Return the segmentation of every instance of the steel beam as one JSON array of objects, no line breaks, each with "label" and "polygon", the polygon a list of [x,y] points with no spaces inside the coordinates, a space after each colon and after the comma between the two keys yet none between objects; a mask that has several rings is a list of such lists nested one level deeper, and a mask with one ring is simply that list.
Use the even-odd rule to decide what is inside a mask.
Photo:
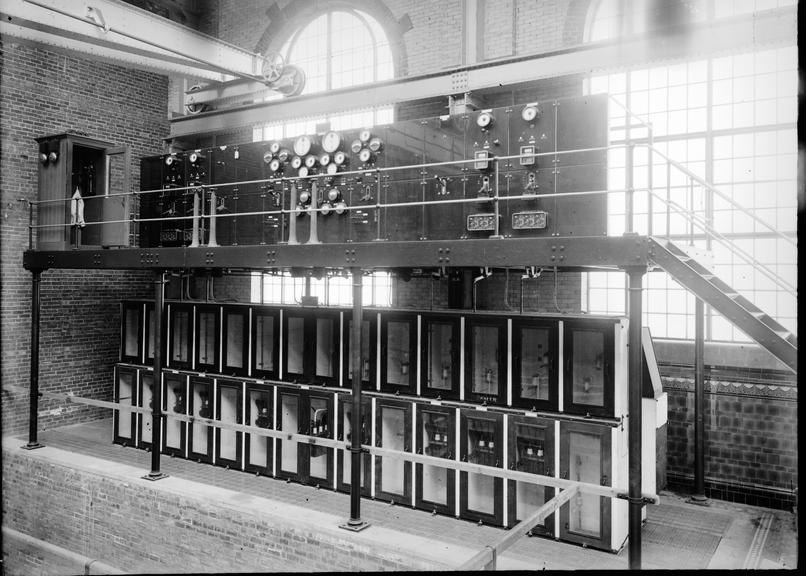
[{"label": "steel beam", "polygon": [[240,76],[256,77],[260,72],[262,61],[261,56],[186,27],[128,4],[112,0],[65,2],[57,0],[7,0],[2,7],[2,34],[25,41],[42,44],[46,47],[78,52],[133,67],[194,76],[218,82],[232,80]]},{"label": "steel beam", "polygon": [[[740,17],[707,22],[669,33],[619,42],[597,42],[527,57],[513,58],[458,68],[451,71],[384,82],[240,107],[236,109],[211,111],[194,116],[179,117],[171,120],[171,138],[210,133],[263,122],[268,118],[283,120],[310,116],[325,110],[331,113],[361,108],[395,104],[399,102],[441,97],[505,85],[573,74],[587,74],[624,69],[638,65],[671,61],[747,50],[748,45],[795,45],[797,37],[797,6],[756,13],[751,17]],[[221,97],[222,86],[211,85],[193,94],[194,102],[212,104]],[[242,101],[252,91],[266,90],[257,83],[242,83],[227,92],[227,97],[240,96]]]},{"label": "steel beam", "polygon": [[384,269],[403,267],[410,268],[487,267],[519,267],[524,266],[570,268],[586,267],[601,268],[633,266],[647,266],[649,262],[649,238],[642,236],[623,237],[576,237],[481,239],[425,241],[393,241],[307,245],[228,246],[188,248],[134,248],[102,250],[26,251],[22,259],[25,269],[166,269],[189,268],[216,269],[250,269],[255,270],[304,266],[308,267],[345,268],[355,267]]}]

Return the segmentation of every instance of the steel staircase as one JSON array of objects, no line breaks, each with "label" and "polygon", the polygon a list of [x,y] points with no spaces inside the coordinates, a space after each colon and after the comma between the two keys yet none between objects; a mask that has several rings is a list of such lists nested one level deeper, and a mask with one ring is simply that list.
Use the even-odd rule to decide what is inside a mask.
[{"label": "steel staircase", "polygon": [[797,372],[797,336],[783,326],[748,300],[670,241],[652,237],[650,245],[650,257],[653,262],[662,268],[678,282],[706,303],[710,305],[738,328],[789,367],[793,372]]}]

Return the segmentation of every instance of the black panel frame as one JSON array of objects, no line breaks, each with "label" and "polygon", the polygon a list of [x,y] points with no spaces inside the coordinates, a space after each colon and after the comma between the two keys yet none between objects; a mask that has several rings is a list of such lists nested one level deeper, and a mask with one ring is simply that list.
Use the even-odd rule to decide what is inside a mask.
[{"label": "black panel frame", "polygon": [[[547,463],[544,471],[546,476],[554,477],[554,469],[555,421],[541,418],[510,415],[508,419],[508,426],[507,433],[509,461],[508,468],[512,470],[537,473],[527,468],[538,466],[520,463],[517,459],[518,452],[516,431],[518,426],[526,426],[540,429],[544,431],[543,460]],[[517,517],[517,496],[518,482],[514,480],[508,480],[507,501],[508,512],[507,517],[507,527],[511,528],[519,522],[525,519]],[[542,523],[536,525],[531,531],[535,535],[554,536],[555,513],[551,513]],[[544,485],[544,503],[538,503],[538,507],[555,496],[555,488]]]},{"label": "black panel frame", "polygon": [[[411,453],[413,448],[412,438],[413,428],[412,409],[413,403],[409,402],[392,400],[379,397],[376,401],[375,414],[376,423],[375,438],[375,446],[384,447],[382,441],[382,419],[384,407],[403,410],[405,415],[404,438],[404,451]],[[384,491],[382,482],[383,462],[383,457],[377,457],[375,468],[376,475],[375,480],[375,498],[400,504],[410,505],[412,501],[413,480],[412,471],[412,462],[404,460],[404,491],[402,495]]]},{"label": "black panel frame", "polygon": [[[187,415],[188,411],[188,377],[184,374],[178,374],[167,371],[163,373],[163,383],[162,390],[163,394],[162,403],[163,414],[176,413]],[[171,418],[166,415],[163,419],[162,434],[162,453],[184,458],[186,457],[187,441],[187,422]],[[168,425],[174,422],[178,423],[180,432],[180,447],[171,447],[167,445],[168,429]],[[168,393],[169,387],[173,385],[172,382],[178,386],[184,388],[181,393],[181,404],[168,405]]]},{"label": "black panel frame", "polygon": [[[120,352],[119,357],[121,362],[140,364],[144,364],[144,341],[145,303],[141,301],[122,301],[121,306]],[[135,356],[126,354],[126,343],[127,339],[126,330],[126,325],[127,311],[134,310],[137,315],[137,351]]]},{"label": "black panel frame", "polygon": [[[193,304],[185,303],[172,302],[167,304],[167,321],[169,330],[163,333],[168,335],[166,344],[167,354],[165,358],[164,366],[174,369],[190,369],[192,365],[193,360],[195,337],[195,314],[193,308]],[[174,345],[175,314],[179,312],[186,312],[188,315],[188,329],[187,340],[185,344],[187,347],[187,360],[178,360],[173,358],[177,351]]]},{"label": "black panel frame", "polygon": [[[565,320],[563,327],[563,351],[564,387],[563,410],[568,413],[595,416],[614,417],[615,376],[615,320],[603,319],[596,319],[586,320]],[[573,334],[577,331],[584,331],[601,332],[603,336],[603,348],[602,369],[604,373],[603,402],[601,406],[573,401]]]},{"label": "black panel frame", "polygon": [[[243,403],[244,399],[243,390],[244,386],[242,381],[234,380],[223,378],[217,378],[215,384],[216,404],[215,413],[215,419],[221,422],[221,412],[222,404],[221,400],[223,388],[234,388],[237,392],[236,423],[243,424]],[[239,431],[235,431],[236,447],[236,455],[235,459],[229,459],[221,457],[221,437],[223,430],[217,427],[215,429],[215,465],[241,470],[243,459],[243,433]]]},{"label": "black panel frame", "polygon": [[[198,416],[210,419],[213,419],[214,380],[210,377],[194,376],[190,377],[188,397],[189,412],[191,416]],[[188,458],[199,462],[213,463],[213,427],[209,425],[190,423],[188,429]],[[195,451],[193,443],[194,427],[198,425],[207,429],[203,432],[207,434],[207,450],[204,452]],[[208,400],[207,406],[204,405],[196,406],[194,390],[197,386],[206,392],[206,396]]]},{"label": "black panel frame", "polygon": [[[245,411],[245,424],[273,430],[275,421],[274,402],[274,386],[270,385],[246,382]],[[274,438],[253,436],[266,439],[266,451],[265,466],[251,462],[251,446],[254,437],[249,433],[244,433],[244,470],[260,475],[273,476]],[[268,395],[268,423],[264,422],[258,415],[252,414],[250,396],[251,391]]]},{"label": "black panel frame", "polygon": [[[418,369],[417,358],[418,342],[417,338],[418,322],[418,315],[392,312],[387,313],[381,312],[381,338],[380,361],[381,367],[380,390],[383,392],[415,396],[416,390]],[[400,385],[389,383],[387,379],[388,369],[388,357],[389,322],[409,323],[409,365],[408,372],[409,380],[408,384]]]},{"label": "black panel frame", "polygon": [[[220,373],[227,376],[249,376],[249,370],[250,330],[250,308],[243,306],[235,306],[223,305],[221,315],[222,328],[220,332],[221,336],[221,362],[220,360],[221,369]],[[228,335],[229,319],[229,315],[239,315],[243,317],[243,325],[240,336],[241,344],[241,367],[229,366],[227,362],[229,355],[229,340]]]},{"label": "black panel frame", "polygon": [[[421,377],[420,396],[429,398],[448,399],[458,400],[460,396],[460,358],[461,340],[460,321],[459,317],[441,314],[423,314],[421,328]],[[428,387],[429,347],[428,329],[431,324],[448,324],[452,326],[452,334],[450,356],[451,354],[451,389],[436,389]]]},{"label": "black panel frame", "polygon": [[[543,411],[558,411],[559,403],[559,368],[560,364],[559,349],[559,321],[555,320],[528,318],[513,318],[512,325],[512,406]],[[525,354],[521,333],[521,329],[548,329],[549,351],[549,396],[547,400],[524,398],[521,393],[521,383],[522,369],[521,360]]]},{"label": "black panel frame", "polygon": [[[137,407],[139,386],[139,372],[136,368],[117,365],[114,368],[114,402],[121,403],[126,398],[121,398],[120,391],[120,376],[123,374],[128,374],[132,376],[132,393],[130,399],[129,404]],[[113,443],[125,446],[133,445],[137,445],[137,413],[131,413],[131,420],[129,433],[129,437],[120,436],[120,410],[115,410],[113,414]]]},{"label": "black panel frame", "polygon": [[[460,411],[460,456],[462,461],[480,464],[491,465],[486,462],[474,462],[469,456],[468,424],[470,420],[476,420],[490,422],[494,425],[494,451],[491,455],[495,460],[494,467],[503,468],[503,444],[504,440],[503,415],[494,413],[475,410],[464,410]],[[460,475],[460,517],[466,519],[499,526],[503,525],[504,500],[503,495],[503,478],[493,477],[494,492],[493,497],[493,513],[489,514],[469,509],[468,500],[468,482],[470,473],[462,471]]]},{"label": "black panel frame", "polygon": [[[221,373],[221,350],[222,346],[221,327],[221,322],[222,306],[213,304],[197,304],[194,306],[193,339],[194,343],[193,364],[195,370],[202,373]],[[201,314],[213,313],[214,318],[213,357],[212,362],[207,361],[206,357],[203,362],[201,355]]]},{"label": "black panel frame", "polygon": [[[274,308],[259,306],[253,306],[251,309],[251,324],[250,328],[251,338],[251,374],[253,378],[279,379],[280,352],[280,332],[281,316],[279,308]],[[272,352],[274,369],[269,370],[258,368],[257,361],[257,328],[258,324],[257,320],[258,316],[269,316],[273,318],[272,329],[273,333]]]},{"label": "black panel frame", "polygon": [[[447,484],[446,504],[425,500],[423,496],[423,464],[417,463],[415,467],[415,508],[431,511],[445,515],[454,516],[456,512],[455,495],[455,478],[456,470],[447,468],[446,480]],[[446,460],[454,460],[456,452],[455,438],[456,430],[456,409],[436,406],[430,404],[418,403],[416,409],[416,423],[417,429],[416,438],[417,454],[423,454],[423,435],[419,433],[423,428],[423,413],[427,412],[441,414],[447,416],[449,423],[449,439],[447,443],[448,453]]]},{"label": "black panel frame", "polygon": [[[464,397],[466,401],[483,404],[506,405],[508,392],[507,371],[508,354],[507,319],[481,318],[465,316],[464,355],[465,366],[464,377]],[[476,326],[497,328],[498,332],[498,352],[497,356],[498,366],[498,390],[497,394],[486,395],[473,392],[472,368],[474,359],[473,329]]]}]

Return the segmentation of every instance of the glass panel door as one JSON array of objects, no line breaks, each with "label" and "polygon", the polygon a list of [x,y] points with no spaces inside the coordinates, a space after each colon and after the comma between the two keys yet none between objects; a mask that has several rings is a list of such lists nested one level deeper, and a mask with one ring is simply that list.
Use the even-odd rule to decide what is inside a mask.
[{"label": "glass panel door", "polygon": [[333,323],[337,321],[331,318],[316,318],[316,376],[324,378],[331,379],[335,376],[335,368],[337,357],[337,353],[335,341],[336,330]]},{"label": "glass panel door", "polygon": [[[316,437],[331,438],[331,433],[329,419],[329,406],[330,402],[326,398],[314,397],[310,397],[309,413],[310,429],[309,434]],[[329,454],[330,449],[319,445],[310,445],[310,456],[309,473],[311,477],[324,480],[330,477]]]},{"label": "glass panel door", "polygon": [[248,309],[239,307],[225,307],[223,311],[224,325],[223,331],[224,335],[223,342],[223,373],[237,375],[246,375],[248,371],[247,367],[249,334],[248,329]]},{"label": "glass panel door", "polygon": [[411,392],[413,388],[413,377],[416,366],[416,354],[413,350],[416,338],[413,327],[416,320],[390,320],[385,322],[385,328],[383,337],[385,352],[383,360],[385,364],[384,377],[381,387],[384,391],[401,390]]},{"label": "glass panel door", "polygon": [[[599,484],[602,470],[601,449],[601,441],[599,435],[576,432],[571,431],[569,435],[569,479],[580,482]],[[569,503],[568,531],[596,538],[600,537],[602,519],[599,495],[578,492]]]},{"label": "glass panel door", "polygon": [[[401,407],[380,405],[380,445],[384,448],[399,451],[406,451],[409,424],[407,410]],[[386,493],[404,496],[407,491],[407,463],[402,460],[393,459],[386,457],[381,457],[380,470],[380,490]]]},{"label": "glass panel door", "polygon": [[[117,366],[115,369],[116,374],[115,401],[121,404],[130,406],[135,404],[136,392],[135,394],[136,372]],[[114,442],[126,445],[130,443],[134,440],[134,413],[122,410],[116,410],[114,414]]]},{"label": "glass panel door", "polygon": [[297,376],[301,377],[304,373],[305,329],[304,331],[305,323],[304,318],[296,316],[289,316],[287,320],[287,341],[285,345],[287,352],[287,359],[285,371],[289,377]]},{"label": "glass panel door", "polygon": [[[454,459],[455,433],[455,419],[453,410],[436,410],[428,408],[418,408],[418,449],[425,455],[448,459]],[[417,486],[416,501],[418,507],[452,515],[455,508],[454,495],[454,484],[455,472],[446,468],[429,464],[417,464],[418,488]]]},{"label": "glass panel door", "polygon": [[170,310],[170,340],[169,361],[168,365],[172,367],[190,367],[191,332],[191,316],[192,308],[188,307],[181,307],[173,304],[169,306]]},{"label": "glass panel door", "polygon": [[122,349],[121,354],[121,361],[140,363],[142,360],[141,355],[142,327],[141,323],[143,306],[139,304],[126,303],[122,306],[124,311],[123,320]]},{"label": "glass panel door", "polygon": [[255,313],[254,318],[255,327],[254,330],[254,350],[253,355],[254,369],[254,375],[273,377],[276,373],[275,359],[276,351],[276,344],[275,333],[277,326],[274,315]]},{"label": "glass panel door", "polygon": [[[261,428],[268,429],[272,427],[272,388],[259,388],[247,385],[247,418],[246,423]],[[245,434],[246,444],[246,461],[245,466],[247,470],[262,472],[271,472],[271,451],[272,441],[269,437],[252,434]]]},{"label": "glass panel door", "polygon": [[[298,394],[280,392],[280,429],[290,434],[295,434],[299,433],[300,421],[300,398]],[[284,438],[280,440],[279,447],[281,456],[280,459],[280,471],[289,474],[294,475],[298,474],[298,444],[296,440],[289,440]]]},{"label": "glass panel door", "polygon": [[[217,419],[224,423],[241,424],[241,409],[242,387],[239,383],[225,384],[218,380]],[[216,463],[240,466],[241,456],[241,432],[229,429],[216,428],[217,438],[217,454]]]},{"label": "glass panel door", "polygon": [[428,396],[450,398],[459,398],[458,388],[459,368],[458,364],[459,352],[459,340],[458,320],[443,320],[424,318],[424,325],[424,369],[422,394]]},{"label": "glass panel door", "polygon": [[219,326],[219,308],[211,308],[207,307],[203,308],[199,306],[197,310],[196,368],[200,370],[209,370],[218,371]]},{"label": "glass panel door", "polygon": [[[186,377],[172,374],[164,374],[163,389],[164,398],[163,411],[172,413],[186,414]],[[164,451],[184,457],[185,447],[185,422],[174,418],[165,417]]]}]

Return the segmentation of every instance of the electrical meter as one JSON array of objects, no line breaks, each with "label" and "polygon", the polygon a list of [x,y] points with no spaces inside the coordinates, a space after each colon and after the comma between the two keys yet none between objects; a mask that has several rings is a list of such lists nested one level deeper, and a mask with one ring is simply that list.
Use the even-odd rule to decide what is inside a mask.
[{"label": "electrical meter", "polygon": [[293,169],[297,169],[301,167],[302,165],[302,158],[299,156],[294,155],[291,160],[291,165]]},{"label": "electrical meter", "polygon": [[334,153],[339,147],[341,143],[341,137],[339,133],[334,131],[328,131],[324,136],[322,140],[322,147],[325,152],[330,153]]},{"label": "electrical meter", "polygon": [[333,156],[333,162],[337,165],[341,165],[345,163],[346,159],[346,155],[345,153],[341,151],[337,151]]},{"label": "electrical meter", "polygon": [[338,165],[336,164],[330,163],[332,164],[327,165],[326,171],[328,175],[334,175],[337,173],[338,169]]},{"label": "electrical meter", "polygon": [[276,141],[274,141],[270,144],[269,149],[272,154],[276,154],[279,152],[280,148],[280,143]]},{"label": "electrical meter", "polygon": [[307,168],[312,168],[316,165],[317,161],[317,157],[313,155],[309,155],[304,158],[304,163]]},{"label": "electrical meter", "polygon": [[298,169],[298,176],[300,177],[304,177],[308,176],[309,171],[307,166],[303,166]]},{"label": "electrical meter", "polygon": [[263,155],[263,159],[264,163],[270,163],[273,157],[272,153],[270,151],[266,151]]},{"label": "electrical meter", "polygon": [[205,158],[204,157],[200,152],[194,152],[189,155],[189,161],[192,163],[196,163],[201,161]]},{"label": "electrical meter", "polygon": [[281,164],[279,160],[275,158],[271,160],[269,164],[269,168],[271,172],[277,172],[280,168]]},{"label": "electrical meter", "polygon": [[536,120],[539,116],[539,112],[538,108],[537,103],[529,103],[522,109],[521,116],[524,121],[530,123]]},{"label": "electrical meter", "polygon": [[370,150],[365,148],[360,151],[359,156],[359,160],[364,163],[366,163],[370,161],[372,155]]},{"label": "electrical meter", "polygon": [[341,193],[339,189],[335,187],[329,190],[327,194],[328,200],[332,202],[335,202],[340,199],[341,195]]},{"label": "electrical meter", "polygon": [[321,166],[325,166],[329,164],[331,159],[330,154],[326,153],[322,153],[319,157],[318,161]]},{"label": "electrical meter", "polygon": [[175,161],[177,159],[173,156],[170,155],[165,158],[165,163],[167,166],[171,166]]},{"label": "electrical meter", "polygon": [[479,127],[483,129],[487,129],[491,126],[493,122],[493,118],[492,114],[488,111],[482,111],[477,118],[476,122]]},{"label": "electrical meter", "polygon": [[356,139],[351,142],[350,148],[353,153],[358,154],[363,146],[361,141],[358,139]]},{"label": "electrical meter", "polygon": [[299,203],[303,205],[307,204],[311,201],[311,196],[309,192],[305,190],[304,190],[300,193],[299,198]]},{"label": "electrical meter", "polygon": [[371,131],[368,129],[362,129],[359,133],[359,139],[362,143],[366,143],[370,140],[371,136]]},{"label": "electrical meter", "polygon": [[369,141],[369,149],[373,152],[377,152],[382,149],[383,145],[382,140],[378,137],[372,137]]},{"label": "electrical meter", "polygon": [[281,148],[278,153],[277,157],[280,161],[281,162],[286,162],[288,159],[290,155],[290,151],[289,150],[285,148]]},{"label": "electrical meter", "polygon": [[297,137],[293,145],[294,152],[299,156],[303,156],[307,155],[310,151],[312,146],[312,142],[310,137],[306,135],[302,135]]}]

